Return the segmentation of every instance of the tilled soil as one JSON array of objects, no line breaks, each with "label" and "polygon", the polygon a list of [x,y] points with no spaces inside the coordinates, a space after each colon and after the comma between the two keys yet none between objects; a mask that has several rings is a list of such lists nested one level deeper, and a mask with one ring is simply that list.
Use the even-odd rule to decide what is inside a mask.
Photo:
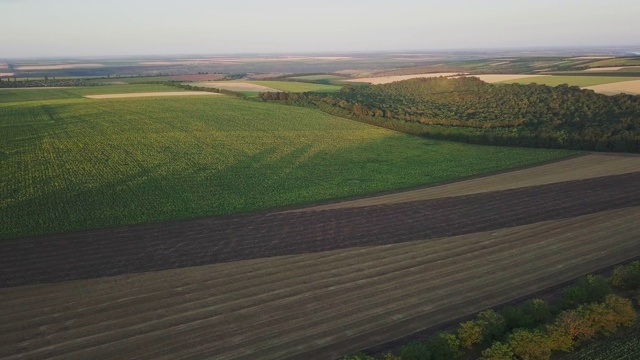
[{"label": "tilled soil", "polygon": [[364,246],[392,244],[466,234],[573,217],[610,210],[640,205],[640,172],[620,175],[485,193],[395,204],[309,212],[270,213],[221,217],[159,224],[151,224],[7,241],[0,244],[0,288],[179,268],[235,261],[324,251]]}]

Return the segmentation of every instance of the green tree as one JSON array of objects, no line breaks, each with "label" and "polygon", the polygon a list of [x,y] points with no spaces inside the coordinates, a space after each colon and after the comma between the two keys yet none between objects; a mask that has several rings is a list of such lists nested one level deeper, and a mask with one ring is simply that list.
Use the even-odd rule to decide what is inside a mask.
[{"label": "green tree", "polygon": [[458,337],[462,346],[468,349],[472,349],[474,345],[478,344],[483,341],[484,335],[484,329],[482,325],[477,321],[469,321],[461,323],[457,331]]},{"label": "green tree", "polygon": [[480,360],[516,360],[513,352],[509,346],[500,342],[494,342],[491,347],[488,348],[483,351]]},{"label": "green tree", "polygon": [[612,273],[610,280],[612,285],[618,288],[625,290],[640,290],[640,260],[632,263],[625,266],[617,266]]},{"label": "green tree", "polygon": [[453,334],[442,332],[436,335],[429,341],[428,345],[429,351],[431,355],[431,359],[436,360],[454,360],[459,359],[462,355],[459,339]]},{"label": "green tree", "polygon": [[413,342],[402,347],[400,352],[400,356],[402,360],[431,360],[431,355],[427,344],[419,342]]},{"label": "green tree", "polygon": [[550,359],[552,350],[549,338],[539,330],[516,329],[508,338],[508,344],[516,357],[523,360],[546,360]]}]

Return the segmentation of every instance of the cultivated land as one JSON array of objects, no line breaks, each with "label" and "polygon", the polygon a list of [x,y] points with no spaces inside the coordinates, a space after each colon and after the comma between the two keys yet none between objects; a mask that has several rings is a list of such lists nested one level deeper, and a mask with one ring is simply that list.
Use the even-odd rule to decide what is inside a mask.
[{"label": "cultivated land", "polygon": [[[266,103],[250,102],[223,96],[99,100],[75,99],[0,104],[0,159],[3,165],[0,180],[0,239],[32,235],[261,210],[430,184],[555,159],[573,154],[569,151],[478,146],[428,140],[398,133],[327,115],[315,110]],[[133,86],[106,87],[125,90]],[[83,92],[100,90],[95,88],[82,88]]]},{"label": "cultivated land", "polygon": [[527,78],[504,81],[510,83],[518,83],[523,84],[534,83],[552,86],[555,86],[563,84],[567,84],[571,86],[576,86],[583,87],[620,82],[625,82],[640,79],[635,77],[597,76],[539,76],[535,77],[527,77]]},{"label": "cultivated land", "polygon": [[630,81],[617,82],[610,84],[605,84],[586,87],[586,89],[590,89],[603,94],[612,95],[622,93],[637,95],[640,95],[640,80],[634,80]]},{"label": "cultivated land", "polygon": [[366,198],[297,209],[290,211],[314,211],[400,203],[421,200],[435,199],[453,196],[460,196],[532,186],[550,184],[571,181],[632,173],[640,171],[640,156],[610,155],[593,154],[520,170],[510,171],[492,176],[460,181],[454,183],[414,190],[377,196],[371,196]]},{"label": "cultivated land", "polygon": [[179,91],[175,92],[159,92],[137,93],[108,94],[96,95],[86,95],[85,98],[96,99],[110,99],[129,98],[152,97],[179,96],[201,96],[218,95],[222,95],[217,93],[204,92],[200,91]]},{"label": "cultivated land", "polygon": [[338,91],[342,88],[341,86],[307,83],[298,82],[276,81],[251,81],[252,84],[260,85],[279,90],[289,92],[307,92],[311,91],[316,92],[331,92]]},{"label": "cultivated land", "polygon": [[23,71],[44,70],[52,70],[75,69],[100,68],[105,66],[103,64],[91,63],[79,64],[62,64],[40,65],[23,65],[14,67],[17,70]]},{"label": "cultivated land", "polygon": [[262,85],[256,84],[249,82],[239,82],[230,81],[226,82],[204,82],[188,83],[188,85],[199,87],[205,87],[221,89],[240,92],[277,92],[281,90],[279,90]]},{"label": "cultivated land", "polygon": [[[0,356],[83,358],[127,357],[158,358],[212,357],[218,359],[255,358],[256,353],[265,359],[311,358],[335,358],[433,327],[639,256],[640,217],[640,172],[393,205],[284,214],[272,213],[140,226],[23,240],[18,243],[0,243],[0,285],[17,287],[0,289],[0,342],[10,345],[0,348]],[[557,176],[586,166],[582,162],[543,172]],[[597,168],[602,161],[587,157]],[[487,178],[502,183],[500,176]],[[629,165],[620,163],[622,173]],[[109,275],[114,277],[79,280]],[[130,273],[171,269],[157,272]]]},{"label": "cultivated land", "polygon": [[351,82],[361,82],[370,83],[375,85],[380,84],[384,84],[393,82],[406,80],[416,78],[424,78],[444,76],[453,76],[461,73],[456,73],[448,72],[446,73],[434,73],[418,74],[408,75],[388,76],[361,78],[345,80]]},{"label": "cultivated land", "polygon": [[[34,89],[30,88],[18,89],[9,88],[5,89],[0,89],[0,103],[9,103],[29,101],[80,98],[90,95],[119,94],[139,93],[160,92],[180,92],[184,90],[178,88],[162,85],[153,85],[144,84],[140,85],[116,85],[112,86],[108,85],[102,86],[78,87],[54,88]],[[12,121],[11,117],[7,115],[6,121]],[[3,119],[0,119],[0,123],[2,123]],[[40,105],[34,104],[36,107]]]}]

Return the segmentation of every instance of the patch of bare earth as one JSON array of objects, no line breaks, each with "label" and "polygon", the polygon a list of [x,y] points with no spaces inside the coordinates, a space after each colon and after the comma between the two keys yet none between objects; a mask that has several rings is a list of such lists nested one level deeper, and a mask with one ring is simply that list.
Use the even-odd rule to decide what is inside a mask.
[{"label": "patch of bare earth", "polygon": [[279,90],[268,87],[254,84],[246,82],[206,82],[204,83],[197,83],[191,85],[206,87],[215,88],[233,91],[246,91],[269,92],[282,92]]},{"label": "patch of bare earth", "polygon": [[606,84],[584,87],[584,89],[590,89],[596,92],[608,95],[614,95],[623,93],[635,95],[640,95],[640,80],[634,80],[632,81],[628,81]]},{"label": "patch of bare earth", "polygon": [[0,289],[0,357],[88,359],[123,358],[195,358],[240,359],[250,358],[273,359],[309,358],[332,359],[387,342],[511,301],[639,256],[640,207],[636,206],[575,217],[444,238],[243,261],[147,273]]},{"label": "patch of bare earth", "polygon": [[640,156],[626,156],[593,154],[524,169],[442,185],[372,197],[323,205],[308,207],[290,211],[314,211],[388,204],[394,204],[413,201],[433,199],[474,194],[550,184],[578,180],[640,172]]},{"label": "patch of bare earth", "polygon": [[194,74],[190,75],[181,75],[173,76],[169,77],[169,79],[177,81],[183,81],[187,82],[198,81],[207,81],[218,80],[222,79],[225,75],[217,74]]},{"label": "patch of bare earth", "polygon": [[182,91],[178,92],[159,92],[137,93],[110,94],[92,95],[85,95],[84,97],[92,99],[107,99],[128,98],[151,97],[181,96],[201,96],[220,95],[222,94],[200,91]]},{"label": "patch of bare earth", "polygon": [[37,70],[59,70],[66,69],[89,68],[100,68],[105,66],[103,64],[91,63],[85,64],[64,64],[42,65],[31,65],[19,66],[14,69],[19,70],[26,71]]},{"label": "patch of bare earth", "polygon": [[10,77],[14,75],[15,74],[10,72],[8,73],[0,73],[0,77]]},{"label": "patch of bare earth", "polygon": [[351,82],[361,82],[370,83],[376,85],[381,84],[385,84],[393,82],[407,80],[417,78],[427,78],[445,76],[445,77],[457,75],[461,73],[427,73],[423,74],[403,75],[394,76],[374,77],[361,78],[345,80]]},{"label": "patch of bare earth", "polygon": [[484,81],[490,83],[520,79],[534,77],[546,76],[548,75],[530,74],[482,74],[480,75],[468,75],[471,76],[477,77]]}]

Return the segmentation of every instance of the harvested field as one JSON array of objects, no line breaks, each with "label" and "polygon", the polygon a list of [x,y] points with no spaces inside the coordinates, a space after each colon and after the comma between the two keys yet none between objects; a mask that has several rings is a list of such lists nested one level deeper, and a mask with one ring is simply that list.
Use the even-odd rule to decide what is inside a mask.
[{"label": "harvested field", "polygon": [[218,95],[222,94],[200,91],[179,91],[177,92],[160,92],[138,93],[128,93],[112,94],[90,95],[85,95],[84,97],[92,99],[107,99],[128,98],[151,97],[179,96],[201,96]]},{"label": "harvested field", "polygon": [[554,75],[537,75],[539,76],[508,80],[504,80],[505,83],[514,83],[525,84],[534,83],[551,86],[557,86],[562,84],[566,84],[570,86],[588,87],[591,86],[636,80],[640,78],[636,77],[612,76],[576,76],[568,75],[570,76]]},{"label": "harvested field", "polygon": [[585,72],[602,71],[613,71],[622,69],[625,67],[601,67],[597,68],[591,68],[584,70]]},{"label": "harvested field", "polygon": [[535,77],[541,77],[547,75],[542,75],[534,74],[536,75],[518,74],[485,74],[481,75],[468,75],[470,76],[474,76],[479,78],[484,81],[489,83],[493,83],[512,80],[519,79],[523,79]]},{"label": "harvested field", "polygon": [[198,83],[190,83],[189,85],[202,87],[206,87],[222,89],[233,91],[243,92],[247,91],[258,92],[280,92],[281,90],[274,89],[266,86],[261,85],[253,84],[249,82],[200,82]]},{"label": "harvested field", "polygon": [[4,63],[0,63],[0,69],[4,69],[8,68],[8,64]]},{"label": "harvested field", "polygon": [[640,95],[640,80],[634,80],[632,81],[626,81],[609,84],[605,84],[586,87],[586,89],[590,89],[603,94],[610,95],[614,95],[622,93],[630,94],[635,95]]},{"label": "harvested field", "polygon": [[52,70],[75,69],[79,69],[100,68],[105,66],[103,64],[91,63],[84,64],[62,64],[40,65],[28,65],[18,66],[14,68],[17,70],[25,71],[46,70]]},{"label": "harvested field", "polygon": [[444,76],[452,76],[460,74],[458,73],[428,73],[424,74],[404,75],[393,76],[375,77],[361,78],[346,80],[344,81],[355,82],[361,82],[370,83],[375,85],[379,84],[383,84],[411,79],[418,78],[424,78]]},{"label": "harvested field", "polygon": [[13,288],[0,289],[0,357],[87,359],[114,358],[203,357],[221,359],[250,359],[259,354],[262,359],[312,358],[331,359],[396,339],[556,285],[640,255],[637,240],[640,236],[640,207],[636,206],[577,217],[446,238],[245,261],[150,273]]},{"label": "harvested field", "polygon": [[632,155],[627,156],[593,154],[521,170],[509,171],[501,174],[456,182],[449,184],[391,194],[303,208],[290,211],[314,211],[388,204],[394,204],[413,201],[433,199],[455,196],[459,196],[512,189],[523,187],[549,184],[632,173],[640,171],[640,156]]},{"label": "harvested field", "polygon": [[14,75],[14,73],[10,72],[4,73],[0,72],[0,77],[10,77]]},{"label": "harvested field", "polygon": [[213,81],[222,79],[225,75],[217,74],[195,74],[191,75],[182,75],[172,76],[168,77],[169,80],[180,81],[190,82],[203,81]]}]

